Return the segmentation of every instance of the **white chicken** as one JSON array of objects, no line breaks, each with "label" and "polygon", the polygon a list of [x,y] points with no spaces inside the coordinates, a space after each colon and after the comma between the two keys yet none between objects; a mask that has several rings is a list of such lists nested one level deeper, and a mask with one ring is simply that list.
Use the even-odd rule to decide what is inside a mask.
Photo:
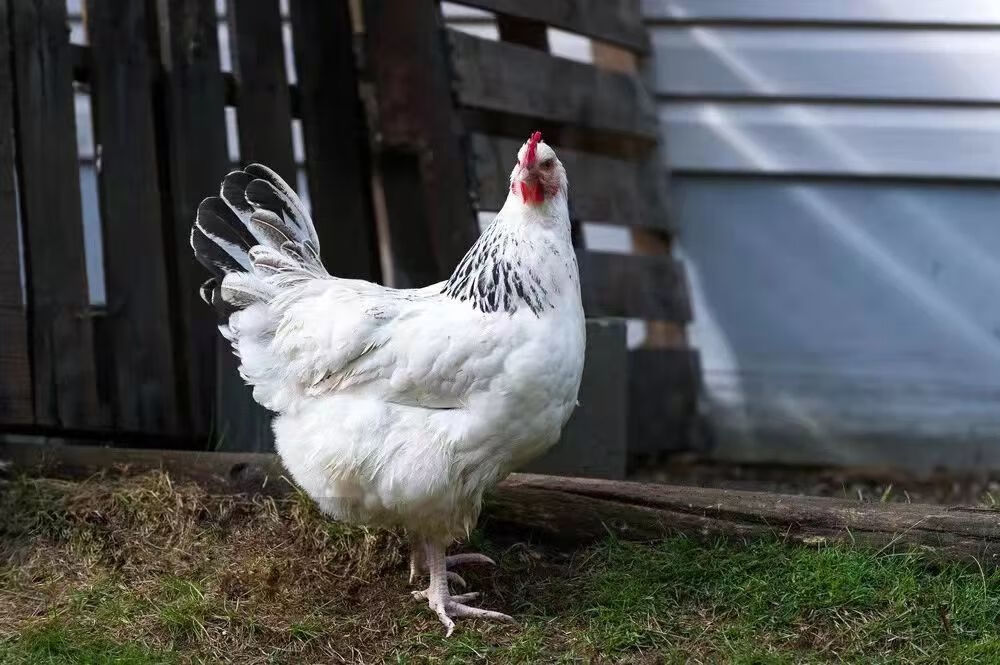
[{"label": "white chicken", "polygon": [[364,281],[334,278],[322,267],[316,230],[295,193],[271,169],[255,164],[225,176],[220,195],[202,201],[190,240],[197,258],[216,275],[202,286],[202,297],[225,315],[220,329],[240,359],[240,372],[258,402],[277,414],[273,422],[277,452],[296,483],[333,519],[380,526],[403,526],[411,539],[411,574],[429,572],[429,587],[413,595],[427,601],[451,635],[457,616],[511,620],[507,615],[466,605],[476,593],[451,594],[448,583],[465,584],[448,566],[491,559],[475,553],[446,557],[446,547],[476,525],[484,492],[556,442],[575,405],[583,367],[585,329],[576,256],[571,243],[566,172],[553,151],[536,131],[519,151],[505,205],[446,281],[414,290],[397,290]]}]

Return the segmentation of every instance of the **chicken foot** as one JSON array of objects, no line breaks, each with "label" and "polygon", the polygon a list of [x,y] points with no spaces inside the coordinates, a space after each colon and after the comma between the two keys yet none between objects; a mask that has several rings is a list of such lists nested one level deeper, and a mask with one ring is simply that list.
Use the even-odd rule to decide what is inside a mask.
[{"label": "chicken foot", "polygon": [[[430,608],[435,612],[447,630],[446,636],[451,636],[455,626],[453,618],[471,617],[513,622],[513,618],[503,613],[468,606],[463,603],[478,598],[479,592],[451,595],[448,586],[449,579],[447,566],[452,560],[457,564],[472,562],[495,562],[481,554],[461,554],[450,557],[445,556],[445,547],[428,543],[423,546],[423,561],[430,574],[430,583],[426,590],[412,592],[415,599],[426,599]],[[411,555],[411,572],[414,568],[414,557]]]}]

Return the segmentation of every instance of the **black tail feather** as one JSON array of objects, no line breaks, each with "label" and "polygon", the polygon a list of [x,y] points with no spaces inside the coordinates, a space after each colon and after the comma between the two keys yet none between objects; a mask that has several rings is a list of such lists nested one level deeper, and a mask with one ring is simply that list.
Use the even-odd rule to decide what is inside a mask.
[{"label": "black tail feather", "polygon": [[[255,280],[289,271],[299,270],[312,275],[326,274],[318,257],[318,240],[312,223],[297,195],[277,174],[261,164],[251,164],[241,171],[230,172],[223,180],[219,196],[206,198],[199,206],[191,237],[191,244],[196,257],[214,276],[201,286],[201,298],[227,316],[236,308],[267,297],[269,286]],[[247,273],[233,276],[224,282],[225,276],[231,273]]]}]

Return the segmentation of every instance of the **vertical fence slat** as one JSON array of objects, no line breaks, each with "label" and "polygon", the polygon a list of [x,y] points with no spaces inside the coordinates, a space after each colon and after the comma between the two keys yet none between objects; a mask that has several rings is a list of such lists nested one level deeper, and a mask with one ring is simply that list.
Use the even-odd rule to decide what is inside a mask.
[{"label": "vertical fence slat", "polygon": [[429,230],[431,225],[427,217],[427,207],[424,200],[426,193],[422,185],[420,158],[416,154],[402,151],[384,150],[378,158],[379,184],[389,230],[387,245],[391,266],[392,286],[399,288],[418,288],[433,283],[441,278],[441,270],[435,257]]},{"label": "vertical fence slat", "polygon": [[39,424],[74,428],[87,428],[101,425],[102,419],[98,404],[92,323],[89,313],[75,129],[71,58],[64,0],[13,0],[10,15],[13,34],[14,72],[16,95],[19,180],[27,253],[35,415]]},{"label": "vertical fence slat", "polygon": [[278,0],[229,0],[228,10],[234,68],[238,85],[237,108],[241,163],[260,162],[270,167],[294,187],[296,180],[291,131],[291,102],[284,58],[281,17]]},{"label": "vertical fence slat", "polygon": [[701,371],[697,352],[687,349],[638,349],[630,352],[628,358],[628,371],[629,385],[628,446],[630,457],[643,456],[651,458],[666,452],[690,449],[698,425],[697,408]]},{"label": "vertical fence slat", "polygon": [[174,354],[168,321],[170,316],[152,98],[152,74],[145,3],[132,0],[103,0],[88,4],[87,21],[91,45],[91,85],[95,141],[102,147],[99,183],[104,243],[105,280],[107,292],[107,318],[101,325],[108,335],[113,422],[116,429],[149,433],[178,433],[177,386],[174,370]]},{"label": "vertical fence slat", "polygon": [[189,239],[198,204],[203,198],[217,193],[220,180],[229,169],[225,119],[225,85],[220,69],[215,5],[213,0],[173,0],[159,4],[164,74],[162,85],[164,104],[162,143],[160,153],[166,160],[171,251],[168,256],[171,283],[175,288],[173,328],[178,361],[176,367],[186,394],[185,406],[192,434],[198,437],[207,436],[216,420],[216,363],[219,338],[215,313],[198,296],[198,286],[209,276],[192,255]]},{"label": "vertical fence slat", "polygon": [[6,0],[0,0],[0,341],[0,424],[29,424],[33,422],[33,408],[31,392],[31,376],[27,342],[27,329],[21,283],[21,264],[17,223],[14,172],[14,148],[13,83],[11,75],[10,38],[7,19],[9,6]]},{"label": "vertical fence slat", "polygon": [[323,0],[292,0],[291,9],[296,66],[312,214],[320,240],[323,261],[334,275],[351,278],[379,279],[378,259],[369,185],[370,168],[367,160],[368,140],[360,103],[354,56],[350,11],[347,2]]},{"label": "vertical fence slat", "polygon": [[[420,199],[429,228],[439,277],[446,277],[463,256],[479,234],[470,194],[469,161],[452,92],[453,82],[439,6],[432,0],[409,0],[405,2],[391,2],[387,0],[367,0],[360,4],[366,33],[366,62],[374,89],[377,111],[373,115],[377,123],[373,128],[381,137],[385,149],[412,153],[418,157],[423,195]],[[406,218],[399,220],[389,219],[390,230],[411,221]]]},{"label": "vertical fence slat", "polygon": [[[291,133],[291,103],[284,59],[281,18],[278,0],[229,0],[228,11],[234,67],[238,84],[237,112],[241,163],[259,162],[268,165],[294,187],[296,176]],[[220,429],[224,434],[221,446],[228,450],[264,451],[273,448],[273,436],[269,426],[270,414],[252,400],[251,392],[236,373],[236,361],[227,355],[219,359],[220,410]]]}]

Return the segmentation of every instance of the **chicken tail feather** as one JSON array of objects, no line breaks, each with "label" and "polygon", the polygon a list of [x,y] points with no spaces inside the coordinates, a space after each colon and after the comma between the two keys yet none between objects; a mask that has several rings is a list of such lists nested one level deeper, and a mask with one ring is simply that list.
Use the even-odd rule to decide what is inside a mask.
[{"label": "chicken tail feather", "polygon": [[251,164],[244,169],[231,172],[223,179],[218,196],[206,198],[199,206],[190,239],[196,257],[215,277],[201,287],[202,298],[217,309],[224,318],[257,302],[273,299],[279,287],[305,279],[328,276],[319,257],[319,242],[314,226],[300,198],[274,171],[260,164]]},{"label": "chicken tail feather", "polygon": [[296,193],[272,169],[252,163],[244,169],[231,172],[223,179],[218,196],[206,198],[199,206],[191,234],[191,245],[197,258],[213,275],[199,288],[202,299],[216,310],[220,317],[219,329],[240,359],[240,375],[254,387],[255,399],[268,408],[279,410],[283,372],[281,363],[270,347],[280,319],[280,308],[275,302],[280,293],[292,293],[292,288],[314,279],[329,277],[319,257],[319,242],[313,223]]}]

